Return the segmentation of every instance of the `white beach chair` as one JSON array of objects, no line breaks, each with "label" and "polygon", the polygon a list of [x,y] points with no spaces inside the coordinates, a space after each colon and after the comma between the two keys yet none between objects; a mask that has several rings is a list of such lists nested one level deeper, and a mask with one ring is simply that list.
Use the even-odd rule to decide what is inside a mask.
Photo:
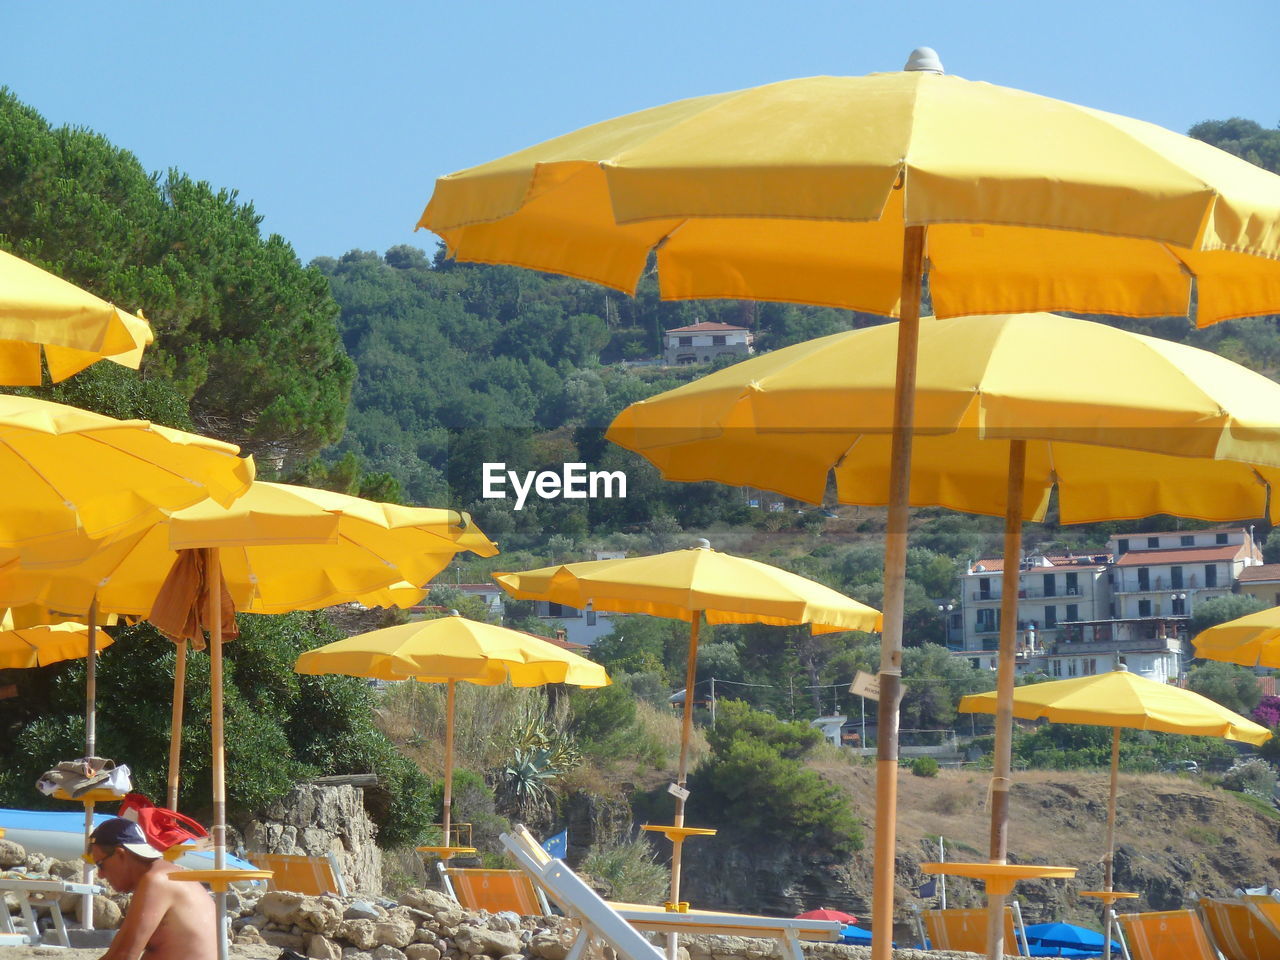
[{"label": "white beach chair", "polygon": [[[605,901],[592,891],[563,863],[550,857],[524,827],[517,826],[512,833],[502,835],[502,843],[532,878],[567,914],[582,920],[586,932],[590,925],[597,925],[595,914],[638,930],[652,933],[725,935],[776,940],[781,945],[783,957],[789,960],[804,960],[800,939],[830,941],[839,940],[842,924],[832,921],[774,918],[751,915],[696,910],[669,912],[662,907]],[[657,950],[641,938],[651,952],[642,955],[650,959]],[[589,900],[576,889],[575,884],[590,894]],[[590,916],[584,912],[584,907],[596,912]],[[566,960],[578,960],[572,955]]]}]

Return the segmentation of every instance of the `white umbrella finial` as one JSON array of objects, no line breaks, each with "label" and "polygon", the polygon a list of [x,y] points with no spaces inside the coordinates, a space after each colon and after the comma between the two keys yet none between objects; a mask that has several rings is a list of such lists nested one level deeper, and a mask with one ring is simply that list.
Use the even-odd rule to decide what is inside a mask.
[{"label": "white umbrella finial", "polygon": [[914,49],[910,55],[903,71],[945,73],[941,60],[933,48],[922,46]]}]

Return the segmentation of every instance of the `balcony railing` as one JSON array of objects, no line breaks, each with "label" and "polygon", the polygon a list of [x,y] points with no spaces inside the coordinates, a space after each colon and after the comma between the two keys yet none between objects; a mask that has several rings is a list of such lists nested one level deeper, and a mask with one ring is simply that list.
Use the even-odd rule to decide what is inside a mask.
[{"label": "balcony railing", "polygon": [[[1053,593],[1046,593],[1042,587],[1020,589],[1018,593],[1019,599],[1051,599],[1061,597],[1079,597],[1083,595],[1080,588],[1066,588]],[[972,600],[977,601],[998,601],[1002,599],[1002,591],[979,591],[972,592]]]}]

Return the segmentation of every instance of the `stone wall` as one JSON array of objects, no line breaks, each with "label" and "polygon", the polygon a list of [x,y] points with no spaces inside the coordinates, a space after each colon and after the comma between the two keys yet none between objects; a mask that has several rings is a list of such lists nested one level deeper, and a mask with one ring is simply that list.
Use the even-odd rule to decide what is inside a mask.
[{"label": "stone wall", "polygon": [[381,855],[375,843],[376,827],[365,810],[362,789],[348,784],[339,785],[299,784],[265,811],[260,818],[250,822],[244,832],[246,849],[250,852],[325,856],[331,852],[336,854],[349,890],[370,895],[380,894],[382,889]]}]

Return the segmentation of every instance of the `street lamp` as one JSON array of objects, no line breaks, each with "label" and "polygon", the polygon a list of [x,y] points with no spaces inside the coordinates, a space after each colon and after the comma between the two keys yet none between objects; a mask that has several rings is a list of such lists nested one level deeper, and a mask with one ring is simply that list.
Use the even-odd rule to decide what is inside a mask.
[{"label": "street lamp", "polygon": [[955,610],[957,606],[957,601],[953,600],[937,603],[937,609],[944,621],[944,637],[947,647],[951,648],[951,612]]}]

